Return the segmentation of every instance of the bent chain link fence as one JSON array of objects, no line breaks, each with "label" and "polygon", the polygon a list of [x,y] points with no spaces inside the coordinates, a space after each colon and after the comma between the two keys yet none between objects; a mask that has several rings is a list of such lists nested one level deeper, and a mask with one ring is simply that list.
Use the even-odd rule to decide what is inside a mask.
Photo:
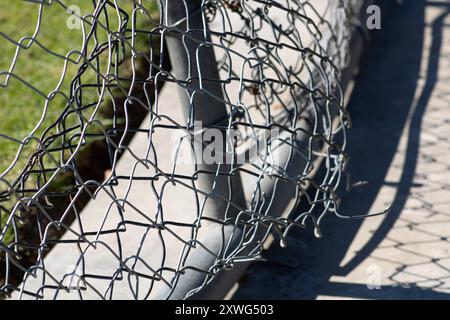
[{"label": "bent chain link fence", "polygon": [[[23,17],[34,31],[20,37],[0,29],[1,43],[14,48],[0,69],[2,108],[27,119],[25,108],[6,96],[21,85],[29,97],[37,96],[33,109],[38,111],[28,131],[8,131],[7,116],[0,120],[1,161],[0,180],[0,207],[1,217],[0,274],[1,294],[23,298],[116,298],[128,293],[130,298],[188,298],[202,292],[221,273],[258,258],[265,240],[273,233],[283,244],[291,228],[312,226],[319,237],[321,219],[329,213],[338,215],[339,198],[337,190],[343,178],[347,161],[345,154],[346,130],[349,124],[340,78],[349,61],[349,42],[362,2],[357,0],[279,0],[203,0],[120,1],[92,0],[87,12],[64,0],[30,1],[21,3],[31,14]],[[63,52],[47,45],[46,39],[69,28],[74,38],[64,39],[70,50]],[[40,86],[56,65],[58,80],[50,91]],[[28,76],[35,67],[49,71],[36,82]],[[65,16],[60,25],[44,26],[57,14]],[[21,69],[22,57],[34,49],[27,69]],[[299,201],[308,201],[309,211],[296,211]],[[211,151],[210,143],[217,141],[226,149]],[[182,290],[187,277],[198,279]],[[320,167],[326,174],[314,177]],[[203,163],[207,155],[216,161]]]}]

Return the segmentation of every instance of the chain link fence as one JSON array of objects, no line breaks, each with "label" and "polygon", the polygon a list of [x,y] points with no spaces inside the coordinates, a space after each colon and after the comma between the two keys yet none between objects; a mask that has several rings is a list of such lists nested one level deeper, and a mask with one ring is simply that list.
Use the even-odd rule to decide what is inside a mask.
[{"label": "chain link fence", "polygon": [[[0,41],[6,48],[0,63],[0,95],[4,112],[0,121],[0,210],[1,214],[0,275],[1,294],[26,299],[100,298],[171,299],[198,297],[231,270],[258,258],[265,240],[272,234],[285,246],[288,233],[294,228],[312,227],[320,238],[320,222],[328,214],[340,215],[338,189],[345,177],[346,157],[346,130],[351,122],[344,104],[343,71],[350,62],[350,41],[363,1],[355,0],[241,0],[162,0],[158,2],[140,0],[118,1],[98,0],[82,2],[36,0],[4,5],[7,17],[20,16],[19,22],[33,28],[8,33],[8,19],[0,19]],[[300,201],[308,202],[309,211],[299,212],[296,208]],[[319,176],[313,175],[320,168],[327,173]]]}]

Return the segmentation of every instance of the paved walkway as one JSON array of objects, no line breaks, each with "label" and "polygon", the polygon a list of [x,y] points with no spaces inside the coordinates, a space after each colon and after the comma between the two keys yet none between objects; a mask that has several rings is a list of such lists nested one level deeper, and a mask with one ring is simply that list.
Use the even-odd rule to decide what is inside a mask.
[{"label": "paved walkway", "polygon": [[276,243],[266,254],[267,262],[254,263],[250,272],[243,278],[234,298],[289,299],[390,299],[394,298],[437,299],[450,299],[450,1],[407,0],[403,6],[395,9],[383,18],[383,30],[374,33],[374,38],[362,66],[350,103],[354,126],[350,132],[349,151],[352,160],[350,168],[354,181],[364,180],[370,183],[344,196],[341,211],[350,214],[381,211],[391,203],[394,208],[389,215],[365,220],[343,220],[330,216],[323,225],[323,239],[313,239],[312,231],[300,230],[292,235],[289,249],[281,249]]}]

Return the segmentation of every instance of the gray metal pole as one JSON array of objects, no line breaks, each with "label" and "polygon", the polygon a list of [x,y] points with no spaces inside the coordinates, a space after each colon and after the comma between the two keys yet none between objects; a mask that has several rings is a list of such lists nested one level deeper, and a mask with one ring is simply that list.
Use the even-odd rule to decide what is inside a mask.
[{"label": "gray metal pole", "polygon": [[[159,3],[164,25],[170,27],[163,32],[172,66],[172,71],[180,85],[178,93],[181,97],[186,124],[192,125],[200,121],[203,127],[214,125],[226,128],[228,121],[228,113],[223,100],[223,93],[213,47],[208,45],[210,38],[207,24],[203,21],[201,0],[163,0]],[[237,216],[241,210],[246,208],[246,204],[241,181],[239,173],[231,177],[226,175],[232,171],[234,165],[226,162],[209,164],[197,158],[196,169],[208,173],[199,173],[196,183],[197,189],[212,196],[207,198],[203,209],[202,216],[221,221]],[[191,251],[185,264],[201,270],[207,271],[213,266],[216,259],[216,255],[220,255],[230,238],[239,233],[234,227],[222,225],[218,223],[203,221],[198,239],[209,251],[205,250],[200,246]],[[188,270],[178,278],[174,290],[164,289],[156,294],[155,298],[183,299],[190,290],[201,286],[205,278],[206,273]],[[222,141],[226,142],[226,132],[222,129]],[[205,146],[201,145],[200,152],[204,151]]]},{"label": "gray metal pole", "polygon": [[[162,21],[169,26],[176,26],[174,30],[170,30],[164,34],[172,67],[172,72],[185,86],[179,86],[179,92],[183,106],[183,110],[187,123],[192,125],[196,122],[201,122],[202,126],[218,125],[226,126],[228,119],[228,113],[223,101],[223,93],[213,47],[204,43],[210,42],[207,24],[203,23],[201,8],[202,0],[164,0],[161,6],[162,16],[168,21]],[[199,174],[198,187],[202,192],[212,192],[214,183],[214,194],[220,196],[207,200],[203,213],[208,217],[223,220],[227,211],[227,216],[233,216],[238,213],[238,209],[231,207],[227,208],[229,202],[222,198],[228,199],[244,208],[245,204],[240,178],[238,174],[231,179],[221,173],[228,173],[233,169],[233,165],[228,163],[215,164],[207,164],[203,162],[197,164],[197,170],[212,172],[219,172],[217,176],[211,173]],[[232,184],[232,194],[229,186],[229,179]],[[225,141],[225,131],[223,131],[223,141]]]}]

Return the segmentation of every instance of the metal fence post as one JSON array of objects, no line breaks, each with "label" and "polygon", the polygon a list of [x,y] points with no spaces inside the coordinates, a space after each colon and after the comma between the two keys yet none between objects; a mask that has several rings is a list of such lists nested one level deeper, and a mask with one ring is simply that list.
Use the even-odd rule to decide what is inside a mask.
[{"label": "metal fence post", "polygon": [[[165,5],[161,5],[162,15],[168,26],[175,26],[176,31],[168,31],[165,36],[173,73],[179,81],[184,82],[184,87],[179,86],[179,93],[183,108],[184,115],[188,124],[192,125],[196,122],[201,122],[203,128],[213,125],[226,127],[228,120],[227,110],[223,101],[223,94],[216,60],[213,47],[207,44],[210,40],[207,24],[202,19],[202,0],[165,0]],[[222,174],[228,173],[233,169],[233,165],[229,163],[213,164],[197,163],[197,171],[207,171],[211,174],[199,174],[199,181],[200,190],[210,192],[215,182],[214,193],[232,199],[233,203],[245,204],[239,175],[233,176],[233,194],[229,194],[228,177]],[[209,217],[223,220],[228,202],[217,198],[208,200],[204,212]],[[212,174],[218,170],[218,175]],[[237,209],[228,208],[232,211]]]},{"label": "metal fence post", "polygon": [[[223,93],[213,46],[207,44],[211,42],[207,23],[203,20],[202,0],[161,0],[159,4],[164,26],[169,26],[168,30],[163,30],[163,36],[166,43],[172,67],[172,71],[180,85],[178,92],[183,107],[183,111],[186,122],[190,127],[199,122],[204,129],[209,126],[220,126],[224,142],[226,143],[226,130],[228,123],[228,114],[223,97]],[[202,216],[222,222],[229,218],[236,217],[246,205],[241,179],[238,172],[232,176],[228,175],[235,167],[233,163],[226,163],[227,158],[221,163],[207,164],[196,157],[196,170],[199,174],[196,183],[197,190],[210,194],[207,199],[203,208]],[[224,226],[215,222],[202,221],[203,233],[199,241],[211,251],[218,254],[229,239],[240,232],[233,226]],[[165,298],[178,299],[182,298],[192,289],[200,286],[204,280],[206,274],[187,270],[178,280],[176,287],[171,293],[161,293],[158,297]],[[188,257],[189,265],[207,271],[214,263],[215,258],[204,250],[198,250]],[[206,147],[202,144],[200,152]]]}]

